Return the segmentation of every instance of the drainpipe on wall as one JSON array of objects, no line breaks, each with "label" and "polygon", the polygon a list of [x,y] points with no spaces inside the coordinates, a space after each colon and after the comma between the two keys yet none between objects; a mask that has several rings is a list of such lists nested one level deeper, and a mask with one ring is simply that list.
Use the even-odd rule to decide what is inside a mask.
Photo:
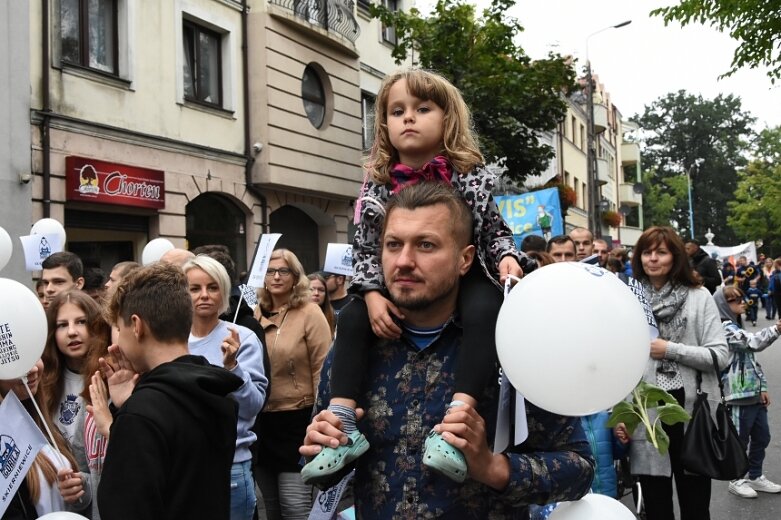
[{"label": "drainpipe on wall", "polygon": [[252,149],[250,125],[250,103],[249,80],[249,60],[248,37],[248,11],[247,0],[242,0],[242,42],[241,46],[242,50],[243,101],[244,109],[244,143],[245,167],[245,180],[246,186],[250,193],[259,199],[261,204],[261,230],[263,234],[269,232],[269,225],[267,217],[268,209],[268,203],[266,198],[262,191],[253,184],[252,177],[252,167],[255,160],[252,154]]},{"label": "drainpipe on wall", "polygon": [[51,198],[50,193],[51,174],[50,155],[50,116],[51,112],[50,89],[50,66],[49,19],[50,9],[48,0],[42,0],[42,80],[41,84],[42,92],[42,117],[40,125],[42,154],[42,166],[43,184],[42,188],[43,210],[43,218],[50,217]]}]

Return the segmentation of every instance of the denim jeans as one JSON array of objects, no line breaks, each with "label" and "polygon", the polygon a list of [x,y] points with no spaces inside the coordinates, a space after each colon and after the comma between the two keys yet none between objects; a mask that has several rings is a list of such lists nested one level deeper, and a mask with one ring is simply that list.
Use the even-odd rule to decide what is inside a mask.
[{"label": "denim jeans", "polygon": [[231,485],[230,497],[231,503],[230,520],[252,520],[256,505],[255,487],[252,472],[252,460],[233,463],[231,470]]},{"label": "denim jeans", "polygon": [[759,403],[748,405],[733,405],[731,409],[733,422],[738,430],[739,437],[748,448],[749,462],[748,478],[755,479],[762,475],[762,471],[766,448],[770,442],[770,434],[767,415],[767,408],[763,405]]},{"label": "denim jeans", "polygon": [[277,473],[261,468],[256,465],[255,470],[267,520],[307,520],[311,511],[314,499],[313,488],[304,484],[299,472],[285,472]]}]

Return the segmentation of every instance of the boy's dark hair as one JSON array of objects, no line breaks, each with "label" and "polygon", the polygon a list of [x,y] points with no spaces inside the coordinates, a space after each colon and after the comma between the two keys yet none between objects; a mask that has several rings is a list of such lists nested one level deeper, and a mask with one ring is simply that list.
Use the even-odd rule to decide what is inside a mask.
[{"label": "boy's dark hair", "polygon": [[152,335],[158,340],[164,342],[188,342],[193,316],[192,300],[188,292],[187,278],[179,266],[158,262],[132,271],[118,284],[107,307],[107,321],[113,324],[121,321],[126,325],[130,323],[132,315],[138,315],[147,325]]},{"label": "boy's dark hair", "polygon": [[103,289],[106,279],[106,274],[100,267],[89,267],[84,270],[84,285],[81,290],[87,291]]},{"label": "boy's dark hair", "polygon": [[392,211],[396,209],[414,210],[419,208],[442,204],[448,207],[451,213],[453,234],[458,245],[464,247],[472,243],[473,233],[473,225],[472,214],[465,202],[458,194],[453,187],[440,182],[434,182],[426,181],[404,187],[391,197],[386,206],[386,215],[382,233],[384,237],[386,226]]},{"label": "boy's dark hair", "polygon": [[54,269],[62,266],[66,268],[74,281],[83,276],[84,268],[81,259],[74,253],[67,251],[63,251],[52,254],[41,263],[42,269]]},{"label": "boy's dark hair", "polygon": [[551,238],[548,242],[546,246],[546,252],[549,253],[553,244],[560,245],[568,242],[572,244],[572,245],[575,250],[575,244],[572,238],[568,235],[558,235]]},{"label": "boy's dark hair", "polygon": [[543,237],[538,235],[531,234],[524,237],[521,242],[521,251],[527,253],[533,251],[542,252],[546,252],[546,242]]},{"label": "boy's dark hair", "polygon": [[232,285],[236,283],[236,269],[234,261],[230,255],[218,249],[212,249],[205,252],[197,253],[198,254],[202,254],[210,257],[220,263],[225,269]]}]

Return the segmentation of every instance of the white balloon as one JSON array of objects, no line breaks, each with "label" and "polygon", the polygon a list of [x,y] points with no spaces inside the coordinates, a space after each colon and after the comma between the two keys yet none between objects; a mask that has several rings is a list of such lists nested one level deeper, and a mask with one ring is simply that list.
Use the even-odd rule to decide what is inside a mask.
[{"label": "white balloon", "polygon": [[66,233],[64,228],[60,222],[51,218],[43,218],[34,223],[31,229],[31,234],[43,235],[56,234],[60,239],[60,247],[64,249],[66,241]]},{"label": "white balloon", "polygon": [[627,507],[617,500],[607,496],[598,494],[591,493],[586,495],[578,501],[560,503],[553,511],[549,517],[549,520],[634,520],[635,516]]},{"label": "white balloon", "polygon": [[37,518],[40,520],[86,520],[86,517],[71,512],[61,511],[59,512],[54,512],[46,514]]},{"label": "white balloon", "polygon": [[164,238],[156,238],[147,243],[142,252],[142,265],[146,266],[152,263],[159,261],[162,256],[169,250],[174,249],[174,245],[168,240]]},{"label": "white balloon", "polygon": [[629,288],[613,274],[601,268],[579,263],[570,262],[552,264],[539,269],[524,277],[505,299],[497,320],[496,333],[497,353],[504,372],[515,388],[529,401],[546,410],[563,415],[574,416],[588,415],[609,408],[626,397],[641,379],[650,351],[650,334],[643,307]]},{"label": "white balloon", "polygon": [[2,270],[7,264],[10,259],[13,251],[13,247],[11,238],[9,234],[0,226],[0,270]]},{"label": "white balloon", "polygon": [[20,283],[10,279],[0,278],[0,380],[9,380],[22,377],[29,371],[40,357],[44,349],[47,333],[47,321],[42,305],[33,291]]}]

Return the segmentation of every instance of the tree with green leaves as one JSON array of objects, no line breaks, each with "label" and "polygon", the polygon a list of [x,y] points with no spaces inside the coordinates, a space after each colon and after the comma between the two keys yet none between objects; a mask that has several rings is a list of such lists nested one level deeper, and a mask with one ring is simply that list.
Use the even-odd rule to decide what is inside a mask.
[{"label": "tree with green leaves", "polygon": [[741,241],[753,241],[760,239],[764,242],[766,254],[774,257],[781,253],[781,204],[777,203],[781,200],[781,127],[764,129],[759,135],[755,145],[754,159],[739,174],[734,200],[729,202],[729,213],[728,222],[733,228]]},{"label": "tree with green leaves", "polygon": [[514,0],[495,0],[477,18],[475,8],[464,0],[439,0],[430,16],[425,17],[414,7],[407,12],[390,10],[374,3],[370,12],[385,25],[394,27],[398,39],[392,54],[399,64],[412,53],[416,65],[439,72],[460,89],[473,114],[474,123],[480,138],[481,150],[487,161],[507,168],[507,176],[514,181],[521,181],[529,175],[543,173],[553,155],[553,150],[538,139],[539,132],[554,130],[566,113],[564,95],[574,87],[575,73],[567,59],[553,54],[542,60],[531,60],[514,40],[523,29],[517,21],[507,16],[506,12],[514,4]]},{"label": "tree with green leaves", "polygon": [[683,26],[692,23],[708,24],[723,32],[727,32],[740,43],[734,53],[731,68],[724,76],[729,76],[744,67],[752,68],[767,67],[769,76],[773,82],[781,77],[781,47],[778,43],[781,37],[781,0],[681,0],[678,5],[655,9],[650,14],[663,17],[666,25],[675,20]]},{"label": "tree with green leaves", "polygon": [[633,117],[641,129],[639,136],[642,148],[642,168],[644,172],[644,221],[646,225],[674,225],[686,237],[690,237],[687,172],[691,179],[695,238],[702,240],[709,227],[721,244],[733,244],[737,238],[727,221],[727,204],[733,197],[737,184],[737,171],[746,165],[745,153],[749,150],[754,118],[742,109],[740,97],[719,95],[712,101],[680,91],[663,96],[644,108],[644,113]]}]

